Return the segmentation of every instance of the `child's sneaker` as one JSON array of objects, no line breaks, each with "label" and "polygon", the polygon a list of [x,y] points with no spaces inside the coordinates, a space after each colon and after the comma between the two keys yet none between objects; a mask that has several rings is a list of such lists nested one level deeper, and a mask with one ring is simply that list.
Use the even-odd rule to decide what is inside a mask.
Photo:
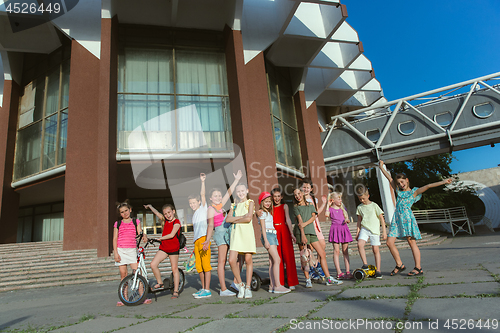
[{"label": "child's sneaker", "polygon": [[227,297],[231,296],[235,296],[237,294],[228,289],[227,289],[223,291],[220,291],[220,296]]},{"label": "child's sneaker", "polygon": [[238,287],[239,291],[237,297],[238,298],[240,299],[245,297],[245,284],[243,282],[238,285]]},{"label": "child's sneaker", "polygon": [[201,289],[196,292],[191,295],[195,297],[198,295],[203,292],[204,289],[203,288]]},{"label": "child's sneaker", "polygon": [[203,298],[207,298],[212,296],[212,295],[210,290],[201,290],[203,291],[196,296],[195,297],[196,299]]},{"label": "child's sneaker", "polygon": [[229,287],[239,292],[239,287],[238,285],[234,283],[234,280]]},{"label": "child's sneaker", "polygon": [[312,284],[311,279],[306,279],[306,283],[305,287],[308,288],[312,288]]},{"label": "child's sneaker", "polygon": [[241,289],[244,290],[244,298],[252,298],[253,294],[252,296],[252,292],[250,288],[248,287],[244,288]]},{"label": "child's sneaker", "polygon": [[326,285],[338,285],[343,284],[343,282],[335,279],[331,276],[329,276],[326,280]]},{"label": "child's sneaker", "polygon": [[293,291],[294,290],[297,288],[294,286],[290,286],[289,289]]},{"label": "child's sneaker", "polygon": [[382,279],[382,275],[380,271],[376,271],[375,276],[375,278],[380,279]]},{"label": "child's sneaker", "polygon": [[274,289],[274,293],[281,294],[283,294],[291,292],[291,290],[283,286],[279,286],[281,287],[278,287]]}]

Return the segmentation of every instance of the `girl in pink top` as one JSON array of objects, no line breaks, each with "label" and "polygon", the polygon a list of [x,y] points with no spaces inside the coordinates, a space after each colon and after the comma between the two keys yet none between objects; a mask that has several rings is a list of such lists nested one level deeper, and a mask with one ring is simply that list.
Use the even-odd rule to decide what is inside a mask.
[{"label": "girl in pink top", "polygon": [[[128,274],[127,269],[127,265],[130,265],[134,272],[138,266],[137,262],[136,239],[136,234],[140,234],[142,230],[140,223],[141,223],[137,218],[134,222],[131,216],[132,208],[127,199],[124,203],[118,203],[117,209],[122,219],[119,224],[117,220],[114,224],[113,243],[113,249],[115,265],[119,267],[120,275],[122,281]],[[149,305],[151,303],[151,299],[147,299],[144,303]],[[147,241],[147,237],[143,234],[143,242]],[[124,304],[119,301],[116,306],[123,306]]]},{"label": "girl in pink top", "polygon": [[223,207],[230,198],[231,195],[242,176],[241,169],[234,175],[235,179],[223,198],[221,189],[213,188],[209,193],[209,199],[211,204],[207,210],[207,218],[208,222],[206,240],[203,244],[203,250],[207,251],[213,234],[214,240],[218,248],[218,261],[217,272],[220,284],[220,296],[233,296],[237,295],[226,287],[225,278],[225,268],[227,260],[227,255],[229,247],[229,239],[226,234],[228,227],[223,223],[224,219],[224,211]]}]

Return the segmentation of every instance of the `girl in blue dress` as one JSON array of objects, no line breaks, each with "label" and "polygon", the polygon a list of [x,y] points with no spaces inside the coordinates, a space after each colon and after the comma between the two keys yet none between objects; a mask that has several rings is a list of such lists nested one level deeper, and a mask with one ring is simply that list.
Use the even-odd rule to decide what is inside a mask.
[{"label": "girl in blue dress", "polygon": [[397,193],[397,201],[394,215],[391,222],[390,229],[387,240],[387,244],[393,257],[396,262],[396,266],[390,275],[392,276],[407,269],[400,259],[399,252],[395,244],[396,238],[402,239],[406,239],[411,249],[415,263],[414,269],[407,276],[423,275],[423,271],[421,265],[421,260],[420,251],[415,240],[421,239],[421,235],[415,218],[411,208],[414,203],[421,199],[421,194],[431,188],[447,184],[451,184],[452,180],[451,178],[438,182],[429,184],[419,188],[410,188],[409,180],[405,174],[397,174],[394,181],[389,172],[384,167],[384,163],[381,159],[379,162],[379,168],[390,183],[392,187]]}]

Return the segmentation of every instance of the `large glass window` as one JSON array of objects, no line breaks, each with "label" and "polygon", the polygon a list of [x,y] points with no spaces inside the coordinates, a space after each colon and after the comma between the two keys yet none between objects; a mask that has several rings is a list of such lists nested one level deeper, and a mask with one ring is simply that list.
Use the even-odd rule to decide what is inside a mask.
[{"label": "large glass window", "polygon": [[60,203],[48,204],[39,206],[23,207],[19,209],[18,220],[17,242],[56,241],[63,239],[64,227],[64,215],[63,211],[64,205],[61,201]]},{"label": "large glass window", "polygon": [[287,69],[277,68],[266,62],[266,67],[269,89],[269,97],[271,112],[271,116],[274,132],[274,141],[276,160],[279,164],[299,170],[300,170],[302,165],[300,148],[296,117],[289,75]]},{"label": "large glass window", "polygon": [[[40,75],[24,86],[24,92],[20,101],[14,175],[14,180],[18,180],[61,165],[65,163],[67,136],[68,103],[69,91],[69,80],[70,60],[63,58],[63,53],[59,49],[45,59],[45,64],[51,65],[45,74]],[[65,54],[66,58],[69,58],[69,54]]]},{"label": "large glass window", "polygon": [[173,47],[158,48],[124,47],[120,52],[119,61],[118,106],[118,150],[122,152],[139,151],[179,151],[188,150],[225,149],[232,140],[229,112],[229,104],[224,52],[185,50]]}]

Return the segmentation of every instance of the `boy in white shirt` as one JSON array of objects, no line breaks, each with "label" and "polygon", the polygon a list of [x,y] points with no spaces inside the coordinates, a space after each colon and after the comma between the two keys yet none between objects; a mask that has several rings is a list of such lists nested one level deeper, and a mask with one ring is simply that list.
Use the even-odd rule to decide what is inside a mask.
[{"label": "boy in white shirt", "polygon": [[205,195],[205,185],[206,175],[202,173],[200,174],[201,184],[201,188],[200,195],[190,195],[188,198],[189,204],[194,213],[192,221],[194,234],[193,238],[194,244],[194,250],[196,262],[196,268],[200,277],[202,288],[197,292],[192,295],[196,298],[204,298],[211,297],[210,287],[211,273],[212,268],[210,262],[211,257],[210,242],[207,251],[203,250],[203,244],[206,240],[207,230],[207,205]]},{"label": "boy in white shirt", "polygon": [[382,276],[380,268],[381,264],[381,257],[379,249],[380,244],[380,226],[382,226],[382,234],[383,240],[387,239],[386,227],[382,209],[375,203],[369,200],[369,193],[367,187],[359,187],[356,192],[361,203],[357,208],[356,213],[358,218],[357,227],[356,239],[358,243],[358,250],[363,263],[362,269],[368,268],[368,264],[364,247],[369,238],[371,244],[375,259],[376,272],[375,277],[381,280]]}]

